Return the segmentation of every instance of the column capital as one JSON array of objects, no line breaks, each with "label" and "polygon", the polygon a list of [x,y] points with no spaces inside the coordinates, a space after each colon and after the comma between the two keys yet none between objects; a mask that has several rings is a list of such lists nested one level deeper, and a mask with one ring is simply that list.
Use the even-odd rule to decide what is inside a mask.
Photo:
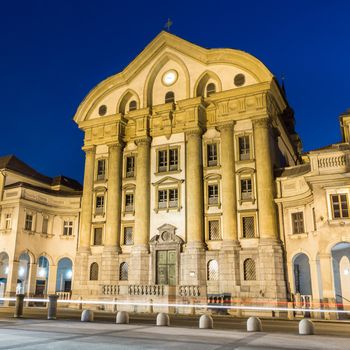
[{"label": "column capital", "polygon": [[108,143],[107,142],[108,149],[116,148],[120,147],[118,148],[122,148],[124,145],[124,143],[122,141],[116,140],[116,141]]},{"label": "column capital", "polygon": [[271,119],[268,117],[263,117],[265,118],[261,118],[252,120],[253,126],[254,129],[261,128],[266,128],[266,129],[270,127],[271,125]]},{"label": "column capital", "polygon": [[151,137],[147,136],[143,136],[145,137],[139,137],[134,139],[134,143],[135,142],[137,146],[144,144],[150,144],[151,142]]},{"label": "column capital", "polygon": [[197,128],[190,129],[185,131],[186,136],[188,137],[197,136],[201,136],[203,134],[203,130],[199,127]]},{"label": "column capital", "polygon": [[82,148],[82,149],[86,154],[90,153],[94,153],[96,149],[96,146],[94,145],[84,145]]},{"label": "column capital", "polygon": [[216,127],[218,131],[223,132],[221,131],[228,130],[233,130],[235,123],[235,121],[230,121],[228,122],[227,122],[220,124]]}]

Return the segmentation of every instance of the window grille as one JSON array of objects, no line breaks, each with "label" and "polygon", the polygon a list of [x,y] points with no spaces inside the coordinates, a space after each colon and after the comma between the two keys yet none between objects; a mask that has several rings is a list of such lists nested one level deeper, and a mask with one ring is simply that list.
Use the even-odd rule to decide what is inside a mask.
[{"label": "window grille", "polygon": [[249,136],[241,136],[243,137],[239,137],[239,159],[242,160],[249,160],[250,158],[250,151]]},{"label": "window grille", "polygon": [[176,148],[172,149],[169,149],[169,156],[170,164],[169,169],[170,171],[174,171],[178,169],[178,149]]},{"label": "window grille", "polygon": [[165,103],[174,103],[175,101],[175,96],[174,92],[170,91],[168,91],[165,96]]},{"label": "window grille", "polygon": [[129,111],[132,111],[137,109],[137,102],[134,100],[132,100],[129,104]]},{"label": "window grille", "polygon": [[209,83],[207,86],[206,91],[207,89],[207,97],[208,97],[214,93],[216,92],[216,87],[214,83]]},{"label": "window grille", "polygon": [[248,200],[252,198],[252,182],[250,178],[246,179],[241,179],[241,199],[244,200]]},{"label": "window grille", "polygon": [[218,185],[208,185],[208,203],[209,205],[218,204]]},{"label": "window grille", "polygon": [[30,231],[32,231],[33,217],[34,216],[30,214],[26,214],[25,223],[25,230]]},{"label": "window grille", "polygon": [[5,229],[10,229],[11,227],[11,214],[6,214],[5,219]]},{"label": "window grille", "polygon": [[242,218],[243,236],[245,238],[254,238],[255,236],[254,217],[255,216],[248,216]]},{"label": "window grille", "polygon": [[220,229],[219,220],[211,220],[208,222],[209,236],[209,240],[220,240],[221,238]]},{"label": "window grille", "polygon": [[98,280],[99,268],[98,264],[95,262],[90,265],[90,280],[92,281],[96,281]]},{"label": "window grille", "polygon": [[347,194],[333,194],[335,195],[331,195],[332,209],[333,213],[333,217],[334,219],[343,218],[349,218],[348,201]]},{"label": "window grille", "polygon": [[99,228],[95,228],[94,231],[94,245],[102,245],[102,229],[101,227]]},{"label": "window grille", "polygon": [[207,279],[213,281],[217,281],[219,276],[219,272],[218,263],[216,260],[210,260],[207,265]]},{"label": "window grille", "polygon": [[97,180],[103,180],[105,177],[105,161],[104,159],[100,159],[99,161],[98,159],[97,170]]},{"label": "window grille", "polygon": [[126,194],[125,197],[125,211],[128,212],[133,212],[134,208],[134,195],[132,194]]},{"label": "window grille", "polygon": [[207,144],[207,164],[209,167],[213,166],[217,166],[217,144],[215,143],[211,143],[213,144]]},{"label": "window grille", "polygon": [[135,163],[135,157],[133,156],[128,156],[126,159],[126,176],[127,178],[134,177]]},{"label": "window grille", "polygon": [[249,281],[257,280],[256,279],[256,272],[255,263],[253,259],[249,258],[244,261],[244,280]]},{"label": "window grille", "polygon": [[132,245],[133,243],[133,227],[124,227],[124,245]]},{"label": "window grille", "polygon": [[128,279],[128,264],[125,262],[124,262],[120,264],[119,279],[119,280],[123,281],[127,281]]},{"label": "window grille", "polygon": [[73,222],[71,221],[64,221],[63,230],[63,235],[67,236],[71,236],[73,233]]},{"label": "window grille", "polygon": [[42,227],[42,233],[47,234],[48,232],[48,218],[43,217],[45,218],[43,218]]},{"label": "window grille", "polygon": [[292,218],[293,234],[297,234],[304,233],[304,227],[303,212],[295,212],[297,213],[292,213]]},{"label": "window grille", "polygon": [[96,199],[96,214],[102,214],[104,211],[104,196],[97,196]]}]

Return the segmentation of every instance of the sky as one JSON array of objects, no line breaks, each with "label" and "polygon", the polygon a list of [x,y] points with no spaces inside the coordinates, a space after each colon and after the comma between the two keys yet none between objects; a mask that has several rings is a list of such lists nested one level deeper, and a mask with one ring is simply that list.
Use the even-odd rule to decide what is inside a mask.
[{"label": "sky", "polygon": [[83,135],[72,119],[78,106],[89,91],[105,78],[117,73],[130,63],[155,36],[163,29],[168,17],[173,21],[172,33],[206,48],[233,48],[245,51],[255,56],[263,62],[279,80],[284,75],[288,100],[295,112],[297,130],[302,138],[304,151],[340,141],[339,115],[350,107],[350,1],[345,0],[263,1],[219,1],[132,1],[30,0],[0,1],[0,118],[1,124],[0,155],[14,154],[37,170],[48,176],[65,175],[82,181],[84,168]]}]

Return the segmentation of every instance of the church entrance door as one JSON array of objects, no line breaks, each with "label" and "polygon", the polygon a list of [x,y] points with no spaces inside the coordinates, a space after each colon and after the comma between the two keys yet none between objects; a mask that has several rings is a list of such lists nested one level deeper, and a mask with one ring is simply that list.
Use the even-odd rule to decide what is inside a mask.
[{"label": "church entrance door", "polygon": [[156,259],[157,269],[157,284],[166,285],[176,285],[176,266],[177,254],[175,250],[158,250]]}]

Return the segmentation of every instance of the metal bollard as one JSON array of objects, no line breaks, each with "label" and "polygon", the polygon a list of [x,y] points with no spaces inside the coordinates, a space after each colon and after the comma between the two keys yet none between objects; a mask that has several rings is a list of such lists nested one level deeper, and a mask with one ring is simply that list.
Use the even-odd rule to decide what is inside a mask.
[{"label": "metal bollard", "polygon": [[247,331],[250,332],[261,332],[262,330],[262,325],[261,320],[257,317],[249,317],[249,319],[247,321]]},{"label": "metal bollard", "polygon": [[299,334],[302,335],[313,335],[314,333],[314,326],[312,321],[304,318],[300,321],[299,322]]},{"label": "metal bollard", "polygon": [[50,320],[54,320],[56,319],[57,309],[57,305],[58,295],[54,294],[48,296],[49,300],[48,310],[48,314],[47,319]]},{"label": "metal bollard", "polygon": [[18,294],[16,295],[15,310],[14,316],[15,318],[19,318],[23,317],[23,313],[24,299],[25,295],[23,294]]},{"label": "metal bollard", "polygon": [[168,314],[164,313],[158,313],[156,320],[156,325],[159,326],[170,326],[170,319]]}]

